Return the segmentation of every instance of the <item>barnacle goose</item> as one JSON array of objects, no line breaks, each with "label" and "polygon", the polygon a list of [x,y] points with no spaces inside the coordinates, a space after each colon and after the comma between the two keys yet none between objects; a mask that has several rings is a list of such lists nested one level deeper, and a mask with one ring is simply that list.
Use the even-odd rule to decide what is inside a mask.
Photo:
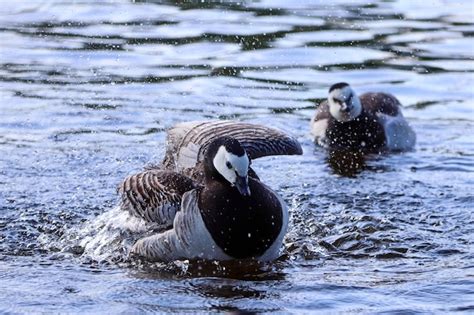
[{"label": "barnacle goose", "polygon": [[311,121],[311,133],[314,137],[315,142],[324,147],[331,149],[349,149],[367,153],[378,153],[384,151],[405,151],[413,148],[416,141],[416,135],[403,116],[400,103],[393,95],[384,93],[364,93],[359,98],[349,84],[343,82],[332,85],[329,90],[328,98],[318,106],[315,116]]},{"label": "barnacle goose", "polygon": [[121,208],[147,221],[157,223],[164,228],[158,233],[138,240],[131,249],[131,253],[154,261],[170,261],[178,259],[195,259],[224,260],[249,258],[264,261],[272,260],[278,257],[283,238],[286,232],[288,221],[287,205],[271,188],[262,183],[250,166],[251,159],[269,155],[302,154],[301,146],[295,139],[275,129],[253,124],[229,121],[204,121],[179,124],[168,131],[166,154],[161,166],[152,168],[126,178],[119,188],[121,195]]}]

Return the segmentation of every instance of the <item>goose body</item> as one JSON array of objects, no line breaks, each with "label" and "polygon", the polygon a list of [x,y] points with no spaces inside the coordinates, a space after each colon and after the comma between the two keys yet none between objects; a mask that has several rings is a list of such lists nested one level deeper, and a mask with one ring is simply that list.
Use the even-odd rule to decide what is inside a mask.
[{"label": "goose body", "polygon": [[416,141],[416,135],[403,116],[400,103],[393,95],[385,93],[366,93],[358,97],[347,83],[337,83],[330,88],[328,99],[319,105],[315,115],[311,122],[311,132],[316,143],[324,147],[332,149],[347,149],[371,153],[386,151],[405,151],[413,148]]},{"label": "goose body", "polygon": [[[288,221],[287,205],[271,188],[262,183],[250,167],[250,159],[266,155],[287,154],[301,154],[301,148],[296,140],[275,129],[261,126],[252,132],[256,125],[234,122],[211,122],[189,123],[178,125],[169,131],[167,151],[161,168],[149,169],[126,178],[119,188],[122,209],[147,221],[157,223],[164,228],[161,232],[138,240],[132,248],[131,253],[145,258],[149,260],[170,261],[177,259],[208,259],[223,260],[249,258],[265,261],[277,258],[286,232]],[[231,136],[224,136],[231,131]]]}]

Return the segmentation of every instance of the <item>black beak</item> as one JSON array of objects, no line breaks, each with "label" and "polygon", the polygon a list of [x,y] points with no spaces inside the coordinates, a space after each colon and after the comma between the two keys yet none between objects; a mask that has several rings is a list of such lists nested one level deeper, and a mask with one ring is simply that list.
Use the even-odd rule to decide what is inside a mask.
[{"label": "black beak", "polygon": [[237,174],[235,185],[239,192],[242,196],[250,196],[250,189],[248,185],[248,178],[246,175],[245,177],[239,176]]}]

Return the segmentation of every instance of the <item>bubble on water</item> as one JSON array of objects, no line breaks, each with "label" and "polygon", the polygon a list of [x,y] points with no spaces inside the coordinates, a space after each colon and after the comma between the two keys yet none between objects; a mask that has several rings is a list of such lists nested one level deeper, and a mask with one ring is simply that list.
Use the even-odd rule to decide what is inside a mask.
[{"label": "bubble on water", "polygon": [[98,216],[87,221],[81,225],[68,229],[65,233],[59,240],[48,244],[50,246],[54,246],[61,249],[64,253],[80,254],[82,260],[91,260],[99,262],[118,262],[127,260],[129,251],[135,242],[140,238],[145,236],[154,231],[162,229],[155,224],[146,222],[140,218],[135,217],[115,206],[114,208]]}]

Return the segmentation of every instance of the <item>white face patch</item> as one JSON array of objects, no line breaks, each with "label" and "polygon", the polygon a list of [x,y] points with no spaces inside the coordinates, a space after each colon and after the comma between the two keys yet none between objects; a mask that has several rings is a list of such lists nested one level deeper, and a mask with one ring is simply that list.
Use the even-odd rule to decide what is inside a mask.
[{"label": "white face patch", "polygon": [[245,154],[242,156],[238,156],[227,151],[223,145],[218,150],[213,160],[213,164],[217,171],[228,181],[232,184],[236,183],[237,174],[241,177],[247,177],[248,173],[249,164],[249,160],[247,154]]},{"label": "white face patch", "polygon": [[336,89],[330,92],[328,98],[329,109],[332,116],[337,120],[342,122],[346,122],[354,119],[360,115],[362,110],[362,106],[359,98],[351,88],[350,86],[346,86],[341,89]]}]

